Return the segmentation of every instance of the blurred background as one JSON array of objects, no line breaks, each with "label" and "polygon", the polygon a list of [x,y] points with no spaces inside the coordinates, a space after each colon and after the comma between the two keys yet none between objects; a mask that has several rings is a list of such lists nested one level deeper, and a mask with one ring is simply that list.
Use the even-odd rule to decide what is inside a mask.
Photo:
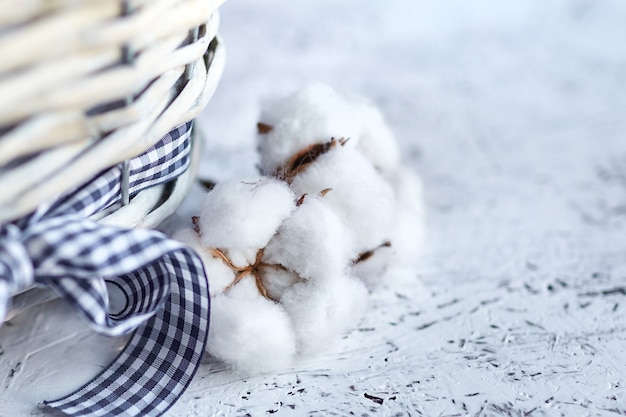
[{"label": "blurred background", "polygon": [[[542,240],[548,226],[559,231],[589,233],[577,227],[591,223],[623,227],[626,210],[626,89],[626,3],[620,0],[537,0],[501,2],[496,0],[388,1],[272,1],[232,0],[223,5],[221,33],[228,48],[227,65],[221,84],[199,122],[207,133],[209,162],[202,169],[203,175],[215,178],[254,171],[254,129],[263,99],[286,95],[308,83],[318,81],[365,95],[381,108],[407,156],[423,176],[432,227],[443,240],[467,241],[477,233],[508,241],[529,236]],[[475,219],[487,216],[490,222],[477,224]]]},{"label": "blurred background", "polygon": [[380,105],[403,141],[412,145],[422,141],[440,142],[451,136],[495,138],[499,141],[533,141],[537,135],[564,133],[574,127],[583,128],[577,138],[593,136],[596,141],[612,135],[606,130],[620,123],[626,104],[625,85],[626,53],[623,45],[626,33],[626,4],[619,0],[557,0],[549,2],[537,0],[500,2],[496,0],[386,1],[266,1],[237,0],[226,2],[222,9],[222,36],[228,47],[228,64],[220,87],[203,120],[221,140],[236,147],[252,133],[260,98],[286,94],[311,81],[321,81],[363,93]]}]

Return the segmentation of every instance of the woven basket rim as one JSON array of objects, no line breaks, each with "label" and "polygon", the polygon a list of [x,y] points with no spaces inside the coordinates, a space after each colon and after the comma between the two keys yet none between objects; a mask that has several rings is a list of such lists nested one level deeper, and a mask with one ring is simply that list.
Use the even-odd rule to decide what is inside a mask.
[{"label": "woven basket rim", "polygon": [[[76,48],[71,56],[46,60],[46,56],[17,71],[30,57],[17,57],[13,64],[0,63],[0,86],[7,86],[13,81],[30,86],[22,91],[18,87],[7,91],[14,105],[8,106],[0,100],[0,123],[0,190],[0,223],[18,219],[104,169],[142,153],[177,125],[195,118],[204,107],[215,89],[223,70],[224,52],[217,35],[219,16],[216,10],[223,0],[158,0],[129,2],[137,8],[126,16],[119,15],[122,1],[98,0],[66,1],[81,7],[55,10],[34,20],[33,24],[53,27],[61,22],[73,22],[82,28],[79,17],[88,15],[95,28],[85,29],[87,35],[78,40],[71,36]],[[0,54],[13,37],[36,44],[45,42],[35,35],[41,33],[34,28],[19,26],[3,32],[0,19]],[[154,31],[138,30],[153,18],[168,15],[178,17],[149,36]],[[119,63],[126,46],[140,46],[134,63]],[[50,74],[44,83],[27,82],[32,75],[46,73],[46,69]],[[105,106],[124,97],[128,104],[110,109]],[[85,49],[85,45],[97,45],[106,48]],[[117,65],[107,65],[112,58]],[[94,113],[93,108],[106,109]]]}]

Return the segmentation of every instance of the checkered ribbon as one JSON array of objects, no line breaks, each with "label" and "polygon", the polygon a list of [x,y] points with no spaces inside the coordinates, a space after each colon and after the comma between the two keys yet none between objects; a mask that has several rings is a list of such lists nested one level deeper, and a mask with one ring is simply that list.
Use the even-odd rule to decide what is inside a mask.
[{"label": "checkered ribbon", "polygon": [[[70,192],[49,207],[39,209],[35,214],[12,224],[0,225],[0,323],[12,295],[34,284],[48,285],[78,310],[97,331],[109,335],[121,335],[136,329],[126,347],[107,369],[74,393],[46,404],[72,416],[158,416],[165,412],[183,393],[198,367],[208,334],[209,302],[208,284],[201,261],[193,251],[155,231],[142,229],[128,230],[96,223],[85,218],[118,202],[120,193],[120,166],[106,171],[88,183]],[[151,149],[130,161],[130,195],[150,186],[165,182],[179,175],[188,167],[191,122],[173,130]],[[126,297],[125,306],[117,311],[111,311],[108,293],[110,286],[116,286]]]}]

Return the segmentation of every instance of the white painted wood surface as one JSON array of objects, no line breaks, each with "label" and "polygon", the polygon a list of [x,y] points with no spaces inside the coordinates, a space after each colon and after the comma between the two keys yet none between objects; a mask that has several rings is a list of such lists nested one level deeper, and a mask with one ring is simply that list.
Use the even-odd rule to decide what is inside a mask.
[{"label": "white painted wood surface", "polygon": [[[624,49],[626,10],[620,1],[516,1],[503,5],[495,0],[426,2],[381,1],[257,2],[243,0],[227,2],[222,11],[223,35],[229,47],[229,60],[222,83],[201,122],[211,140],[202,174],[217,179],[254,170],[252,135],[260,97],[288,92],[316,78],[368,94],[380,105],[401,140],[405,153],[424,177],[430,238],[418,271],[395,271],[372,293],[366,316],[357,328],[316,357],[302,359],[294,368],[276,375],[249,376],[236,373],[207,356],[187,393],[166,415],[171,417],[230,416],[614,416],[626,414],[626,53]],[[56,301],[17,317],[0,331],[0,417],[46,415],[35,404],[79,386],[111,360],[124,341],[95,335],[67,307]],[[192,215],[199,193],[196,189],[166,230],[175,228]]]}]

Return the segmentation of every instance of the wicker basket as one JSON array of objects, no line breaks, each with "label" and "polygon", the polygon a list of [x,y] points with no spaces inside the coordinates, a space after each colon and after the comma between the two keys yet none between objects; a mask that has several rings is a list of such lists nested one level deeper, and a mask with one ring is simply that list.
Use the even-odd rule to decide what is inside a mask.
[{"label": "wicker basket", "polygon": [[[0,0],[0,152],[0,223],[17,219],[110,166],[142,153],[174,127],[193,118],[203,109],[216,87],[223,65],[224,54],[216,35],[219,20],[216,10],[223,0]],[[138,225],[136,218],[128,226]]]},{"label": "wicker basket", "polygon": [[[224,49],[216,35],[219,24],[217,9],[224,0],[0,0],[0,172],[0,224],[17,219],[89,179],[103,170],[144,152],[174,127],[196,117],[211,97],[221,76],[225,57]],[[94,216],[99,222],[125,227],[155,227],[174,212],[185,196],[195,176],[201,144],[193,130],[190,168],[174,181],[147,189],[128,200]],[[24,309],[54,297],[48,289],[31,288],[13,297],[7,320]]]}]

